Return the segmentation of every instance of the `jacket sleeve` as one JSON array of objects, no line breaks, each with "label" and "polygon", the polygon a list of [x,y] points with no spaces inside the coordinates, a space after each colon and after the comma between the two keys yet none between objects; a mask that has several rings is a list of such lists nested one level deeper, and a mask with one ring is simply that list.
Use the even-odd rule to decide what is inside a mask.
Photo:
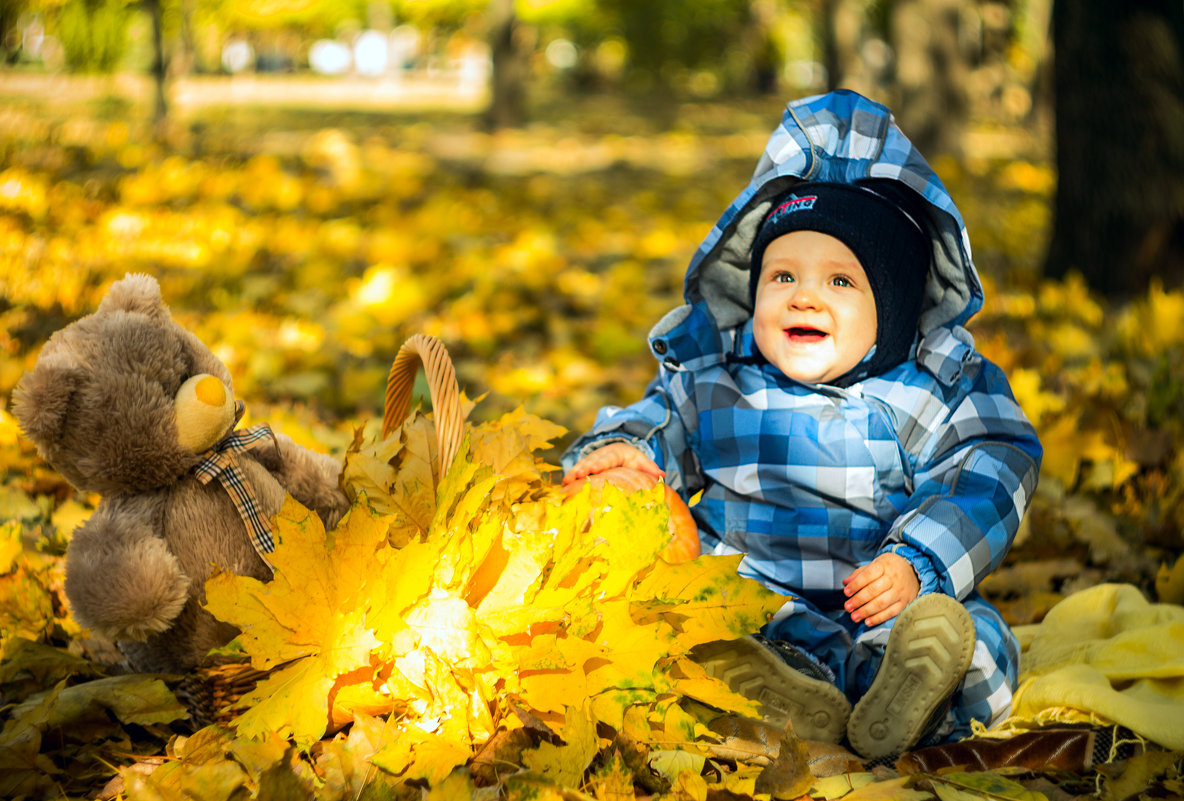
[{"label": "jacket sleeve", "polygon": [[963,600],[983,578],[1000,565],[1011,546],[1024,513],[1036,487],[1042,450],[1035,432],[1016,402],[1001,370],[985,360],[969,391],[955,404],[934,438],[934,446],[924,450],[930,456],[921,460],[914,473],[914,489],[903,512],[891,528],[883,551],[893,551],[908,559],[917,571],[922,593],[940,592]]},{"label": "jacket sleeve", "polygon": [[608,406],[600,410],[591,430],[576,440],[561,457],[561,466],[566,473],[577,461],[597,449],[614,442],[625,442],[647,454],[666,474],[666,483],[686,496],[700,488],[694,458],[688,446],[685,428],[673,396],[677,394],[678,373],[663,367],[651,383],[642,399],[626,407]]}]

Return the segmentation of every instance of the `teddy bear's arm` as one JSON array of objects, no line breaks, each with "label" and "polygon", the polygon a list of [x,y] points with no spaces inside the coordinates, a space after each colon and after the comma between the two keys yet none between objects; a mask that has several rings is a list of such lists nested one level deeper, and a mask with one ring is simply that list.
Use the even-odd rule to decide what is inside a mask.
[{"label": "teddy bear's arm", "polygon": [[177,560],[151,524],[151,511],[131,501],[111,502],[104,500],[92,516],[75,531],[67,552],[65,590],[76,619],[79,623],[112,640],[141,640],[167,629],[187,602],[190,581],[182,571]]},{"label": "teddy bear's arm", "polygon": [[301,503],[319,514],[327,528],[333,528],[349,508],[349,501],[340,487],[341,464],[328,455],[309,450],[298,444],[285,435],[276,432],[275,436],[279,458],[279,468],[274,471],[277,479],[286,490]]}]

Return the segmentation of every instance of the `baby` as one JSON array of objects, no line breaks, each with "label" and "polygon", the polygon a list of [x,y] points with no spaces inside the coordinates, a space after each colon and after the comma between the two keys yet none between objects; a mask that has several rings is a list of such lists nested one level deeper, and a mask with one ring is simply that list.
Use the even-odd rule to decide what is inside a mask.
[{"label": "baby", "polygon": [[703,645],[695,658],[739,691],[759,701],[765,718],[806,738],[846,742],[869,759],[967,735],[975,718],[987,725],[1007,714],[1017,671],[1019,645],[998,613],[974,588],[1006,555],[1036,482],[1042,450],[1000,370],[977,353],[963,324],[981,305],[982,293],[960,216],[944,188],[892,121],[887,109],[851,92],[839,92],[790,104],[749,186],[730,206],[691,262],[686,281],[687,304],[668,315],[652,330],[649,344],[662,365],[643,399],[624,409],[608,407],[563,458],[569,482],[621,465],[662,477],[685,497],[703,492],[693,509],[705,553],[746,553],[741,572],[790,597],[771,623],[747,639]]}]

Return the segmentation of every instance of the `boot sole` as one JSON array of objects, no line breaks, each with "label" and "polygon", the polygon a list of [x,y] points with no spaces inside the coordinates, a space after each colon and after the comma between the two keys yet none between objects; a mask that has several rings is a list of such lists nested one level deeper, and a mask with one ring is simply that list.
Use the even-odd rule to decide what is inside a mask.
[{"label": "boot sole", "polygon": [[855,706],[847,725],[848,740],[855,751],[866,758],[873,759],[899,754],[916,743],[934,711],[958,686],[970,665],[975,641],[973,621],[965,608],[952,598],[941,594],[928,594],[917,599],[901,612],[891,632],[882,663],[870,688]]},{"label": "boot sole", "polygon": [[826,681],[809,677],[787,665],[770,650],[750,636],[735,641],[719,641],[696,646],[691,653],[692,658],[712,676],[721,680],[733,691],[760,704],[762,719],[781,730],[792,720],[794,732],[799,739],[838,743],[843,736],[851,710],[850,702],[838,688]]}]

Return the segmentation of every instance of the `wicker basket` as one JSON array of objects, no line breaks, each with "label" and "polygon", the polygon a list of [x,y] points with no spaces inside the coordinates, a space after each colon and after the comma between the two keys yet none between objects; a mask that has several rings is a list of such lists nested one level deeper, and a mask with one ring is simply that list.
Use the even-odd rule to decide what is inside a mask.
[{"label": "wicker basket", "polygon": [[443,480],[461,444],[464,432],[464,423],[460,401],[460,393],[453,364],[443,343],[431,336],[419,334],[408,339],[397,353],[388,376],[385,398],[382,432],[384,438],[404,422],[408,414],[412,392],[418,368],[422,365],[429,386],[438,446],[438,469],[437,484]]},{"label": "wicker basket", "polygon": [[[428,383],[437,437],[438,464],[436,482],[443,481],[463,439],[464,425],[459,389],[453,364],[443,343],[431,336],[420,334],[409,337],[398,351],[388,375],[381,434],[385,439],[405,421],[409,412],[412,392],[419,369],[423,368]],[[269,673],[252,667],[247,661],[224,661],[217,664],[198,666],[173,689],[179,700],[189,709],[194,726],[200,727],[214,723],[226,724],[238,714],[231,708],[236,701],[255,687]]]}]

